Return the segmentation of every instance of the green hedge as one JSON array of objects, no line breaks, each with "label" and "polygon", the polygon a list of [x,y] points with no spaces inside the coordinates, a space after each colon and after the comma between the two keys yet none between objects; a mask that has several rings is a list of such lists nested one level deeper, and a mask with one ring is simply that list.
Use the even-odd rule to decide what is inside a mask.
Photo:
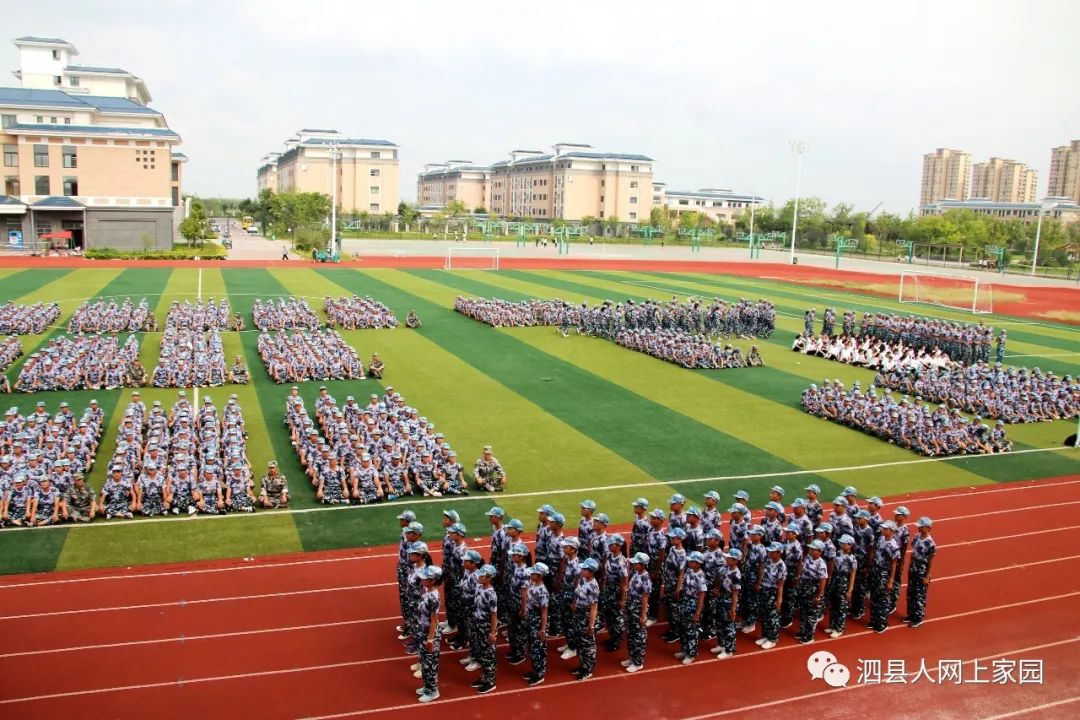
[{"label": "green hedge", "polygon": [[111,259],[156,260],[193,259],[197,257],[201,259],[226,259],[227,251],[221,244],[207,242],[200,246],[191,247],[184,245],[178,245],[170,250],[150,250],[146,251],[126,250],[120,250],[112,248],[95,248],[86,250],[84,256],[89,259]]}]

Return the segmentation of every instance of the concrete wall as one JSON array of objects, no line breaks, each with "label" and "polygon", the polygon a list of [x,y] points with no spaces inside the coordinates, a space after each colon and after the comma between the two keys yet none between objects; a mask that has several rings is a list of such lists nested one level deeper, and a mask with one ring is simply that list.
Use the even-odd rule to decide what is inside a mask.
[{"label": "concrete wall", "polygon": [[174,214],[172,207],[160,209],[98,209],[88,208],[86,212],[85,238],[86,248],[110,248],[128,250],[159,249],[170,249],[173,245]]}]

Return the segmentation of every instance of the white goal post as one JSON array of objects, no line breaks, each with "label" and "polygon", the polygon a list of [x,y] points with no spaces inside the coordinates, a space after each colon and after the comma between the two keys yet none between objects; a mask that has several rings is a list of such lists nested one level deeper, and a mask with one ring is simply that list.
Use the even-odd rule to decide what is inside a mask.
[{"label": "white goal post", "polygon": [[499,270],[500,251],[498,247],[448,247],[444,268],[448,270],[459,269],[482,269]]},{"label": "white goal post", "polygon": [[898,302],[903,303],[921,303],[980,314],[993,314],[993,284],[976,277],[958,276],[926,273],[902,272],[900,276]]}]

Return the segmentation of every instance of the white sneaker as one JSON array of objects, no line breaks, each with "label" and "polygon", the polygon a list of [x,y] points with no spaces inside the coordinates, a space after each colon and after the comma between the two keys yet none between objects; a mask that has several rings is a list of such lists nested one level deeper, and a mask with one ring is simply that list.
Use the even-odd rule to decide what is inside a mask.
[{"label": "white sneaker", "polygon": [[465,670],[469,672],[473,672],[477,670],[481,669],[480,664],[474,661],[469,663],[469,664],[465,666]]},{"label": "white sneaker", "polygon": [[187,511],[189,515],[190,516],[194,516],[197,512],[197,508],[194,506],[189,506]]},{"label": "white sneaker", "polygon": [[674,658],[678,660],[682,660],[686,658],[686,654],[680,651],[674,654]]},{"label": "white sneaker", "polygon": [[775,647],[777,643],[773,641],[767,641],[761,644],[762,650],[767,650],[771,649]]},{"label": "white sneaker", "polygon": [[468,665],[474,662],[473,658],[471,656],[467,656],[458,660],[461,665]]},{"label": "white sneaker", "polygon": [[733,654],[725,651],[722,651],[722,652],[718,654],[716,659],[721,660],[733,657]]},{"label": "white sneaker", "polygon": [[694,662],[695,658],[690,656],[686,656],[681,660],[682,665],[688,665]]},{"label": "white sneaker", "polygon": [[563,644],[557,648],[557,651],[561,653],[566,651],[570,649],[568,644]]},{"label": "white sneaker", "polygon": [[449,626],[448,625],[447,621],[443,621],[439,623],[438,624],[438,628],[443,632],[447,631]]},{"label": "white sneaker", "polygon": [[428,703],[438,699],[440,695],[438,691],[433,692],[435,693],[429,694],[425,693],[418,698],[419,702],[424,703]]},{"label": "white sneaker", "polygon": [[755,639],[755,644],[759,646],[763,645],[766,641],[766,638],[763,637],[756,640]]},{"label": "white sneaker", "polygon": [[651,627],[655,625],[657,621],[651,618],[646,620],[646,627]]},{"label": "white sneaker", "polygon": [[399,640],[405,640],[411,637],[411,634],[403,633],[402,633],[397,636],[398,641]]},{"label": "white sneaker", "polygon": [[422,672],[421,670],[417,670],[413,672],[413,677],[418,679],[423,677]]},{"label": "white sneaker", "polygon": [[419,663],[415,663],[410,666],[410,670],[415,671],[420,670],[421,668],[421,664]]},{"label": "white sneaker", "polygon": [[577,652],[568,648],[567,650],[560,655],[561,659],[566,660],[571,659],[577,657]]},{"label": "white sneaker", "polygon": [[178,507],[174,507],[172,508],[172,512],[174,515],[178,515],[180,511]]},{"label": "white sneaker", "polygon": [[719,654],[723,652],[724,652],[723,647],[722,646],[718,646],[711,649],[710,652],[714,654]]},{"label": "white sneaker", "polygon": [[423,695],[427,693],[427,689],[424,687],[423,687],[416,689],[416,691],[415,691],[418,696]]},{"label": "white sneaker", "polygon": [[625,668],[625,667],[629,667],[633,664],[631,660],[627,659],[620,662],[620,665]]},{"label": "white sneaker", "polygon": [[756,625],[743,625],[740,631],[746,634],[752,633],[756,629]]},{"label": "white sneaker", "polygon": [[634,673],[642,669],[642,666],[631,664],[626,667],[626,672],[630,673]]}]

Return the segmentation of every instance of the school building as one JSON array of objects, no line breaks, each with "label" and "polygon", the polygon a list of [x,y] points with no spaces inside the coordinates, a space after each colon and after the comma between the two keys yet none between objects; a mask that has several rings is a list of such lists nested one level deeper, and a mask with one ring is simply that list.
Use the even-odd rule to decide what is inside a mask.
[{"label": "school building", "polygon": [[183,165],[188,159],[176,150],[181,140],[162,114],[148,105],[152,98],[143,80],[123,69],[74,64],[78,51],[70,42],[57,38],[29,36],[16,39],[21,68],[13,72],[20,86],[0,87],[0,145],[3,151],[3,186],[0,195],[0,242],[17,247],[42,239],[65,245],[69,239],[75,246],[132,249],[171,248],[182,213]]}]

